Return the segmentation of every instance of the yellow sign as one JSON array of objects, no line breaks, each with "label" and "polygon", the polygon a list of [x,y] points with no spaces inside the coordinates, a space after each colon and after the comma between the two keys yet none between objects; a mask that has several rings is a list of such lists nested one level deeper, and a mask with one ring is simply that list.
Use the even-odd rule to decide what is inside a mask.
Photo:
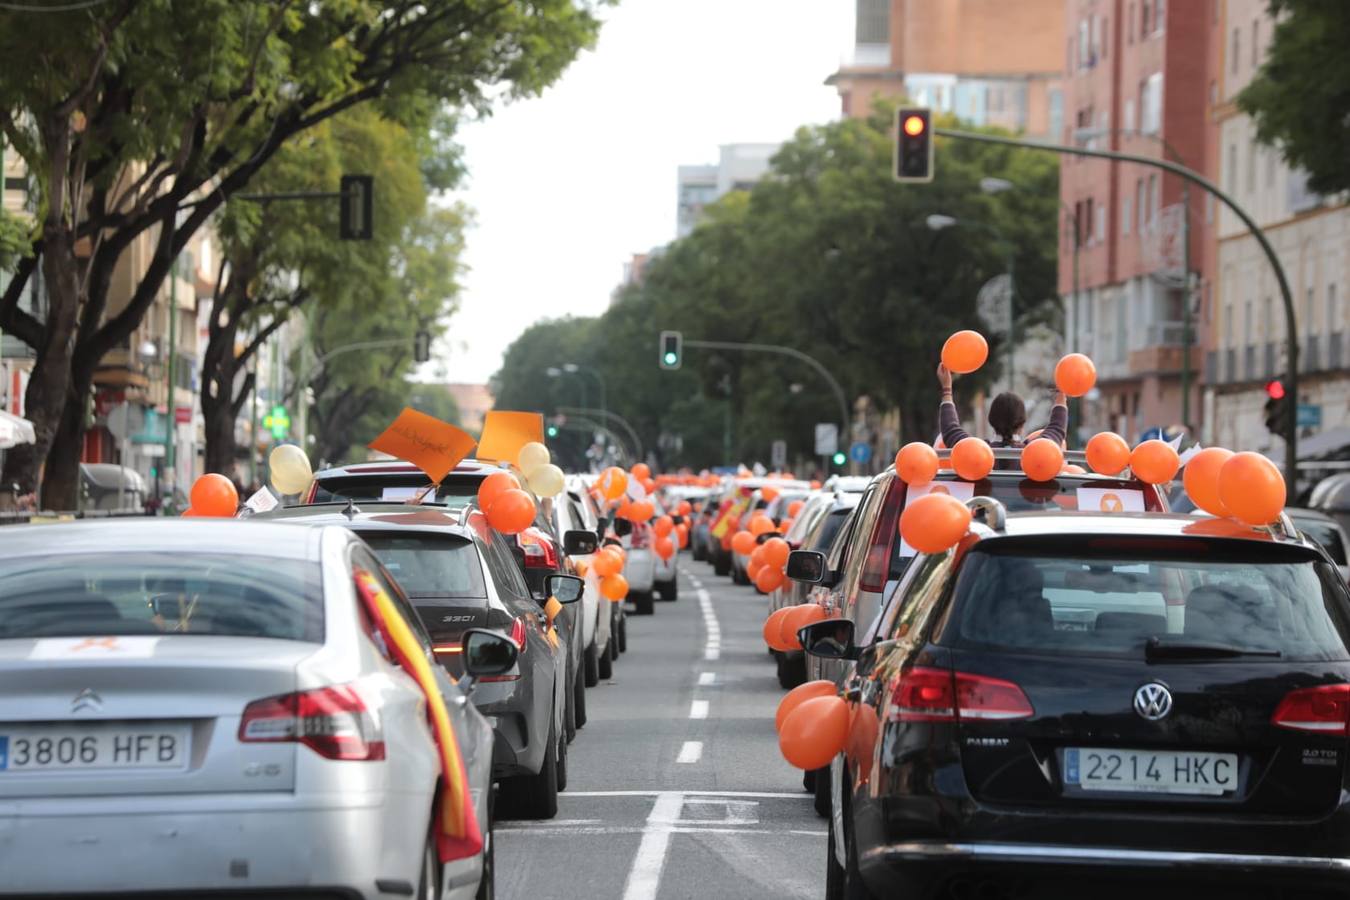
[{"label": "yellow sign", "polygon": [[425,472],[433,483],[438,483],[473,449],[475,442],[471,436],[457,427],[411,408],[405,408],[388,428],[367,447],[415,464]]},{"label": "yellow sign", "polygon": [[522,447],[529,442],[545,443],[543,414],[533,412],[499,411],[493,410],[486,413],[476,456],[480,459],[514,464]]}]

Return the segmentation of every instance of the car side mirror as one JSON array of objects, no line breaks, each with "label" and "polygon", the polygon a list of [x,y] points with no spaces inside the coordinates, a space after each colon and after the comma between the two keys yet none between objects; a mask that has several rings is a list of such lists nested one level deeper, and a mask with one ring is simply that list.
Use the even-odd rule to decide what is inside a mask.
[{"label": "car side mirror", "polygon": [[823,553],[817,551],[795,550],[789,554],[786,570],[787,577],[800,583],[811,584],[821,584],[825,582],[828,571],[826,559]]},{"label": "car side mirror", "polygon": [[798,637],[805,652],[818,658],[856,660],[860,654],[854,642],[855,626],[851,620],[844,618],[820,620],[798,630]]},{"label": "car side mirror", "polygon": [[563,544],[564,551],[570,556],[587,555],[597,551],[599,544],[599,540],[593,532],[582,530],[570,530],[564,533]]},{"label": "car side mirror", "polygon": [[621,537],[626,536],[631,534],[633,529],[632,522],[627,519],[615,519],[612,527],[615,534]]},{"label": "car side mirror", "polygon": [[544,580],[544,593],[546,597],[550,596],[558,600],[562,604],[574,603],[581,598],[584,592],[585,584],[583,580],[577,576],[562,574],[548,575]]},{"label": "car side mirror", "polygon": [[464,633],[461,644],[463,665],[465,673],[475,678],[498,675],[508,672],[516,664],[519,652],[515,643],[507,636],[497,631],[479,628],[471,628]]}]

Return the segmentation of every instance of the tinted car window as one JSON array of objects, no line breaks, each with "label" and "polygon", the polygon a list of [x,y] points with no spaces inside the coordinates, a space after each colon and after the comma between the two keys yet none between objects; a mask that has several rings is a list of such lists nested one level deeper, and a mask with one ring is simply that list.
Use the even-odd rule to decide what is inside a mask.
[{"label": "tinted car window", "polygon": [[323,601],[319,569],[316,563],[272,557],[199,554],[188,556],[149,552],[46,556],[8,561],[0,578],[0,638],[166,633],[219,636],[261,637],[320,643],[324,635]]},{"label": "tinted car window", "polygon": [[382,565],[363,548],[357,547],[353,549],[352,560],[354,569],[366,572],[376,580],[398,610],[414,634],[429,655],[432,651],[432,643],[423,623],[401,586]]},{"label": "tinted car window", "polygon": [[414,599],[433,598],[483,598],[486,592],[477,550],[468,539],[447,535],[425,534],[400,534],[383,531],[358,532],[409,596]]},{"label": "tinted car window", "polygon": [[[404,500],[430,485],[427,476],[418,472],[405,473],[365,474],[324,478],[316,484],[312,503],[320,503],[351,499],[357,501]],[[466,475],[448,477],[436,491],[436,500],[452,508],[462,508],[476,497],[479,484],[484,476]]]},{"label": "tinted car window", "polygon": [[1347,660],[1344,590],[1331,567],[1300,550],[1185,540],[1173,549],[1148,548],[1134,541],[1113,541],[1105,548],[1034,545],[1018,550],[980,549],[967,556],[956,584],[956,603],[947,634],[959,645],[1040,653],[1140,657],[1150,639],[1203,642],[1252,653],[1277,655],[1284,660]]},{"label": "tinted car window", "polygon": [[816,535],[812,546],[808,548],[817,550],[829,548],[853,510],[849,509],[832,510],[824,519]]}]

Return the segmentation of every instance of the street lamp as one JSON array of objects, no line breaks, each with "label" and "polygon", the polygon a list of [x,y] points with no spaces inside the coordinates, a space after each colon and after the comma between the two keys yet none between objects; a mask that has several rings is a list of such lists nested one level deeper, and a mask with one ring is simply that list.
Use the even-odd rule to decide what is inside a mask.
[{"label": "street lamp", "polygon": [[1006,252],[1006,265],[1009,281],[1008,363],[1007,361],[1009,391],[1014,389],[1015,304],[1015,249],[998,227],[988,222],[972,220],[962,220],[948,215],[935,213],[926,217],[926,226],[935,233],[960,225],[971,226],[988,231]]}]

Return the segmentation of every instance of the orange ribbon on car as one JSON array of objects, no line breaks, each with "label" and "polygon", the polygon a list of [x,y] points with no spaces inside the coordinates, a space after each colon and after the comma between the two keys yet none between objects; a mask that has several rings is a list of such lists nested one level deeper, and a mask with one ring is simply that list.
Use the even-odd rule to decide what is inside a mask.
[{"label": "orange ribbon on car", "polygon": [[442,785],[436,808],[438,855],[443,863],[474,856],[483,850],[484,841],[475,812],[462,755],[432,667],[421,645],[389,596],[370,573],[357,569],[356,581],[363,604],[376,628],[396,662],[415,680],[423,692],[441,763]]}]

